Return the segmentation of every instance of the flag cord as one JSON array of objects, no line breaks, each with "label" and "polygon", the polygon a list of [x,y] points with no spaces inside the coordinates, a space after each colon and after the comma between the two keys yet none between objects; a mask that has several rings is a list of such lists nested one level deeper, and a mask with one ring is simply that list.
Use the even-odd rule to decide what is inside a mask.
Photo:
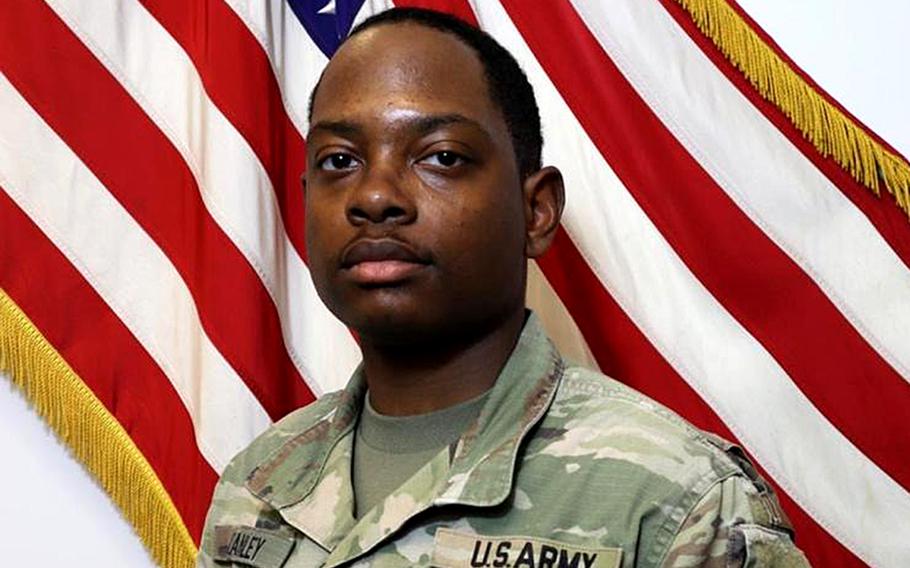
[{"label": "flag cord", "polygon": [[747,79],[761,96],[779,108],[802,134],[825,157],[830,157],[857,181],[879,195],[882,184],[893,195],[899,207],[910,216],[910,165],[900,156],[888,150],[852,119],[830,102],[808,83],[762,39],[726,0],[674,0],[686,10],[698,28]]},{"label": "flag cord", "polygon": [[166,568],[189,567],[195,562],[196,547],[174,504],[150,465],[121,425],[6,293],[0,287],[0,371],[7,373],[39,414],[106,491],[135,530],[156,562]]}]

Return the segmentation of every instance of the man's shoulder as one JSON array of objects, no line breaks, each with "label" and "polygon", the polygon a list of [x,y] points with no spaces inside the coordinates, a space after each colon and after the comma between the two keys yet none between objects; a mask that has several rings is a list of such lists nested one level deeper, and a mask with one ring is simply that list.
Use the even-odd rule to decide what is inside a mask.
[{"label": "man's shoulder", "polygon": [[761,478],[740,449],[718,437],[698,429],[666,407],[627,386],[594,371],[578,367],[566,367],[550,408],[528,441],[521,466],[523,473],[517,481],[525,502],[544,509],[558,509],[569,506],[579,526],[602,527],[618,542],[635,542],[647,565],[658,565],[670,552],[670,543],[674,543],[673,554],[683,554],[693,539],[710,543],[727,538],[714,525],[696,522],[707,514],[728,528],[745,524],[775,531],[781,545],[793,547],[788,535],[791,528],[769,485]]},{"label": "man's shoulder", "polygon": [[671,410],[641,393],[599,372],[581,367],[573,366],[566,369],[558,391],[542,427],[547,441],[541,448],[541,452],[571,461],[576,456],[585,456],[595,461],[604,460],[612,467],[625,467],[630,471],[639,471],[641,477],[655,478],[698,492],[732,475],[743,474],[741,465],[729,451],[731,445],[718,437],[698,429]]},{"label": "man's shoulder", "polygon": [[238,485],[243,485],[255,469],[287,444],[316,425],[331,418],[336,410],[343,391],[337,391],[324,395],[315,401],[290,413],[275,423],[251,442],[248,446],[235,456],[222,475],[221,482]]}]

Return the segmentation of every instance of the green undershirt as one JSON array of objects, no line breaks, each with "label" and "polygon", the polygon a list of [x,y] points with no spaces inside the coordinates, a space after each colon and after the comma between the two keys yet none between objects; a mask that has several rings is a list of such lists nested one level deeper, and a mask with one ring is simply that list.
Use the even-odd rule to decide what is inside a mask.
[{"label": "green undershirt", "polygon": [[486,392],[477,397],[448,408],[426,414],[399,417],[380,414],[371,406],[367,392],[355,436],[352,473],[355,502],[355,517],[360,518],[381,502],[444,448],[455,442],[478,415],[487,397]]}]

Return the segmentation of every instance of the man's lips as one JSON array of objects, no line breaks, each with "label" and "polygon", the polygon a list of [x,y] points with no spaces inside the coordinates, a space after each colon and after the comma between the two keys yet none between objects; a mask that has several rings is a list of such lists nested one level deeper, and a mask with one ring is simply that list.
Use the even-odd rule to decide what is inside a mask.
[{"label": "man's lips", "polygon": [[391,284],[402,280],[425,267],[429,263],[426,257],[420,254],[406,244],[396,240],[386,239],[376,240],[364,239],[356,241],[345,250],[342,256],[341,265],[356,283],[370,285],[378,285]]}]

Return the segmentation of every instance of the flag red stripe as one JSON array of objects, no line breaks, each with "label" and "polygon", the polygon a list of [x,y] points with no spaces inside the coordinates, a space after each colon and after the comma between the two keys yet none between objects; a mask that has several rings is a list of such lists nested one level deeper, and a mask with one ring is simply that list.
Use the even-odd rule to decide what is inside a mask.
[{"label": "flag red stripe", "polygon": [[[199,541],[208,504],[218,476],[196,449],[193,426],[189,414],[163,372],[117,316],[67,259],[0,187],[0,226],[4,227],[4,238],[0,240],[0,286],[26,314],[96,396],[117,419],[149,462],[169,494],[194,539]],[[125,388],[129,390],[129,396],[122,396]]]},{"label": "flag red stripe", "polygon": [[5,74],[39,114],[59,134],[168,256],[190,289],[207,335],[275,420],[315,398],[300,377],[285,348],[276,307],[252,267],[212,219],[203,202],[191,171],[173,146],[120,85],[44,3],[3,4],[0,58]]},{"label": "flag red stripe", "polygon": [[[687,12],[674,0],[659,0],[664,7],[680,26],[733,85],[809,160],[863,213],[905,265],[910,269],[910,224],[905,213],[894,203],[890,195],[885,194],[880,198],[869,191],[831,158],[822,156],[810,141],[806,140],[802,134],[779,108],[761,96],[742,73],[724,56],[708,37],[701,33]],[[754,22],[746,16],[753,29],[810,84],[825,98],[844,112],[878,141],[896,153],[890,146],[873,133],[829,96],[792,62]],[[745,15],[734,2],[730,2],[732,6]]]},{"label": "flag red stripe", "polygon": [[[691,270],[732,315],[771,353],[815,406],[869,457],[905,487],[910,487],[910,463],[901,457],[910,453],[910,440],[895,436],[881,436],[886,432],[900,432],[904,428],[903,417],[910,414],[910,385],[870,347],[808,275],[780,250],[736,205],[670,133],[624,78],[567,2],[551,2],[531,10],[519,2],[503,2],[529,45],[591,138],[644,211]],[[641,156],[661,156],[661,167],[656,168]],[[666,188],[672,188],[673,199],[667,199]],[[573,66],[562,64],[571,58]]]},{"label": "flag red stripe", "polygon": [[758,473],[766,480],[770,482],[795,531],[795,542],[805,554],[811,565],[816,567],[835,566],[839,568],[867,568],[868,565],[832,536],[801,508],[774,480],[759,464],[755,463]]},{"label": "flag red stripe", "polygon": [[189,56],[197,70],[210,99],[247,141],[267,172],[276,196],[285,231],[301,258],[305,261],[304,204],[301,177],[306,165],[305,142],[286,112],[277,80],[265,51],[239,17],[221,0],[206,0],[199,2],[175,2],[167,0],[141,0],[143,5],[174,38]]},{"label": "flag red stripe", "polygon": [[[736,438],[726,425],[659,353],[602,286],[569,237],[560,230],[550,251],[538,262],[551,285],[563,301],[588,343],[602,370],[607,374],[636,389],[681,414],[698,427],[715,433],[737,443]],[[758,470],[774,487],[797,532],[799,544],[817,565],[841,565],[846,568],[865,566],[862,562],[826,532],[794,502],[757,463]]]}]

